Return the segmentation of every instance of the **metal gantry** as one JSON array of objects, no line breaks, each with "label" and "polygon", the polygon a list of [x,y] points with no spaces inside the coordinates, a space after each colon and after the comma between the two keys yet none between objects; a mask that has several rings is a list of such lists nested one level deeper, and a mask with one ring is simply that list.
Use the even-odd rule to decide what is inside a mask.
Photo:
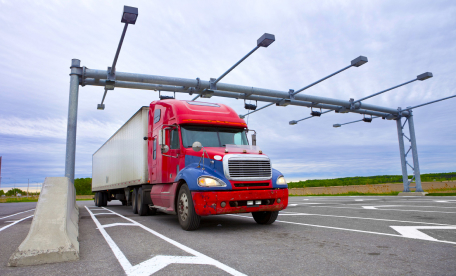
[{"label": "metal gantry", "polygon": [[[275,104],[277,106],[286,106],[291,105],[328,110],[324,112],[312,112],[310,116],[303,119],[290,121],[290,125],[294,125],[301,121],[334,111],[338,113],[355,113],[371,116],[360,120],[343,124],[336,124],[332,126],[336,127],[360,121],[369,122],[376,118],[396,120],[398,126],[398,130],[404,186],[404,191],[409,191],[407,170],[405,166],[407,154],[404,150],[403,137],[406,137],[403,132],[402,118],[406,118],[409,126],[411,148],[413,159],[413,167],[417,191],[422,191],[419,172],[418,156],[416,146],[416,141],[413,122],[412,109],[420,106],[455,97],[456,95],[417,106],[404,109],[398,109],[374,105],[365,103],[364,100],[378,95],[418,80],[422,81],[432,77],[432,73],[428,72],[418,75],[415,79],[357,100],[343,100],[318,96],[302,94],[301,92],[323,81],[352,67],[358,67],[368,62],[367,57],[361,56],[351,61],[349,65],[296,91],[290,89],[286,91],[223,83],[219,81],[260,47],[266,47],[276,40],[274,35],[265,33],[257,42],[256,47],[246,55],[218,78],[212,78],[206,81],[199,78],[191,79],[122,72],[118,72],[115,67],[128,24],[134,24],[139,11],[135,8],[125,6],[122,21],[125,25],[117,50],[113,64],[108,70],[100,70],[81,67],[79,60],[73,58],[71,69],[70,96],[68,122],[65,175],[74,181],[77,111],[78,93],[79,85],[103,86],[105,90],[102,102],[97,108],[103,110],[107,90],[113,90],[115,87],[159,91],[168,91],[176,93],[197,94],[193,101],[199,97],[208,98],[215,96],[229,98],[258,101],[269,103],[268,105],[258,108],[247,105],[245,106],[252,111],[244,115],[239,115],[241,118]],[[125,21],[125,17],[135,20]]]}]

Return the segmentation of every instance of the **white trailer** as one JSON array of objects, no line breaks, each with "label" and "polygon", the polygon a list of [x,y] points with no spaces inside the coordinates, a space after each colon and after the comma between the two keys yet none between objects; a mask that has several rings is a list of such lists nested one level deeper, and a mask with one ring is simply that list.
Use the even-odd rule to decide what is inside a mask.
[{"label": "white trailer", "polygon": [[[147,160],[147,141],[144,140],[148,133],[148,118],[149,106],[143,106],[117,131],[93,154],[92,161],[92,191],[96,192],[96,197],[101,196],[100,201],[105,202],[114,199],[121,200],[124,205],[130,201],[130,194],[131,187],[146,184],[147,186],[149,178]],[[147,188],[143,187],[142,191],[146,192]]]}]

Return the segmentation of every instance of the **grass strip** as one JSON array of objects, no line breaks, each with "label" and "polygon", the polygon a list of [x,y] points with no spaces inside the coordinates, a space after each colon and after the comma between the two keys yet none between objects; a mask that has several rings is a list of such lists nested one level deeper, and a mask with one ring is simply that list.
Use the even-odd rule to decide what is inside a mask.
[{"label": "grass strip", "polygon": [[291,196],[396,196],[400,193],[398,192],[392,191],[394,192],[384,193],[369,193],[351,192],[335,194],[321,194],[303,195],[288,195]]}]

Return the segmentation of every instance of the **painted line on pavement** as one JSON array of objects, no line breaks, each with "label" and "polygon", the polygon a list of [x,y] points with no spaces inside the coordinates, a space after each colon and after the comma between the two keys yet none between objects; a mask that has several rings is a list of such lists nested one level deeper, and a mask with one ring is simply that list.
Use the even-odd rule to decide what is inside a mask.
[{"label": "painted line on pavement", "polygon": [[[344,228],[327,226],[309,224],[294,222],[285,221],[281,220],[276,220],[276,222],[280,222],[282,223],[298,225],[329,229],[347,231],[354,232],[371,234],[387,236],[405,238],[423,240],[436,242],[452,244],[456,244],[456,242],[447,241],[439,240],[434,239],[434,240],[425,239],[421,238],[423,236],[419,235],[412,236],[408,235],[406,236],[402,235],[385,233],[369,231],[353,229]],[[227,214],[230,216],[234,216],[253,219],[253,217],[250,217],[241,215]],[[450,227],[454,227],[456,230],[456,226],[448,226]],[[442,227],[448,227],[446,226],[439,226],[439,228]],[[399,226],[395,226],[393,227],[397,227]]]},{"label": "painted line on pavement", "polygon": [[[142,276],[150,275],[160,270],[170,264],[193,264],[212,265],[232,275],[246,275],[216,260],[188,247],[161,234],[133,220],[104,207],[103,209],[131,222],[132,222],[130,226],[137,226],[162,239],[188,253],[195,256],[168,256],[158,255],[141,263],[134,266],[130,263],[126,257],[104,228],[105,226],[100,224],[94,213],[91,212],[89,208],[86,205],[85,207],[91,216],[101,234],[102,234],[112,251],[127,275],[137,276],[141,275]],[[108,224],[107,227],[112,227],[112,224]]]},{"label": "painted line on pavement", "polygon": [[14,214],[10,215],[0,218],[0,219],[4,219],[10,217],[20,214],[25,213],[36,209],[29,209],[31,210],[24,211]]},{"label": "painted line on pavement", "polygon": [[411,223],[422,224],[437,225],[444,226],[448,226],[449,224],[430,223],[426,222],[406,221],[387,219],[370,218],[358,217],[342,216],[332,215],[316,214],[308,213],[298,213],[282,211],[278,213],[281,216],[291,216],[295,215],[312,216],[336,217],[341,218],[360,219],[365,220],[389,221],[394,222],[398,222]]},{"label": "painted line on pavement", "polygon": [[0,227],[0,232],[20,222],[34,216],[35,215],[30,215],[32,216],[29,216],[25,218],[15,221],[15,222],[1,228]]},{"label": "painted line on pavement", "polygon": [[[372,209],[370,210],[383,211],[396,211],[413,212],[423,212],[428,213],[426,212],[437,213],[445,213],[452,214],[456,213],[456,212],[452,212],[434,211],[414,210],[410,210],[392,209]],[[323,206],[309,206],[312,207],[317,207],[334,208],[340,208],[351,209],[362,210],[366,210],[363,208],[345,207],[341,207]]]}]

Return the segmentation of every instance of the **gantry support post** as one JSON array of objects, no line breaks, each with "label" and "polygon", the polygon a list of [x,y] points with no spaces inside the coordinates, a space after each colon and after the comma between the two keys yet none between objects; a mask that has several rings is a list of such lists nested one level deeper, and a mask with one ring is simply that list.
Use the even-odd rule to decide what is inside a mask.
[{"label": "gantry support post", "polygon": [[412,110],[409,110],[410,115],[408,117],[408,121],[410,136],[411,147],[413,158],[415,182],[416,182],[416,188],[415,192],[423,192],[422,186],[421,184],[420,171],[418,157],[416,141],[416,137],[415,133],[413,117]]},{"label": "gantry support post", "polygon": [[66,149],[65,172],[65,177],[68,177],[74,185],[75,167],[75,159],[76,141],[77,119],[78,101],[79,79],[81,72],[80,64],[80,60],[76,59],[72,59],[71,71],[70,76],[70,87],[69,98],[68,115],[67,134]]},{"label": "gantry support post", "polygon": [[404,142],[404,136],[401,117],[400,117],[396,120],[397,128],[399,145],[399,149],[401,164],[402,171],[403,183],[404,188],[403,192],[410,192],[409,185],[407,169]]}]

